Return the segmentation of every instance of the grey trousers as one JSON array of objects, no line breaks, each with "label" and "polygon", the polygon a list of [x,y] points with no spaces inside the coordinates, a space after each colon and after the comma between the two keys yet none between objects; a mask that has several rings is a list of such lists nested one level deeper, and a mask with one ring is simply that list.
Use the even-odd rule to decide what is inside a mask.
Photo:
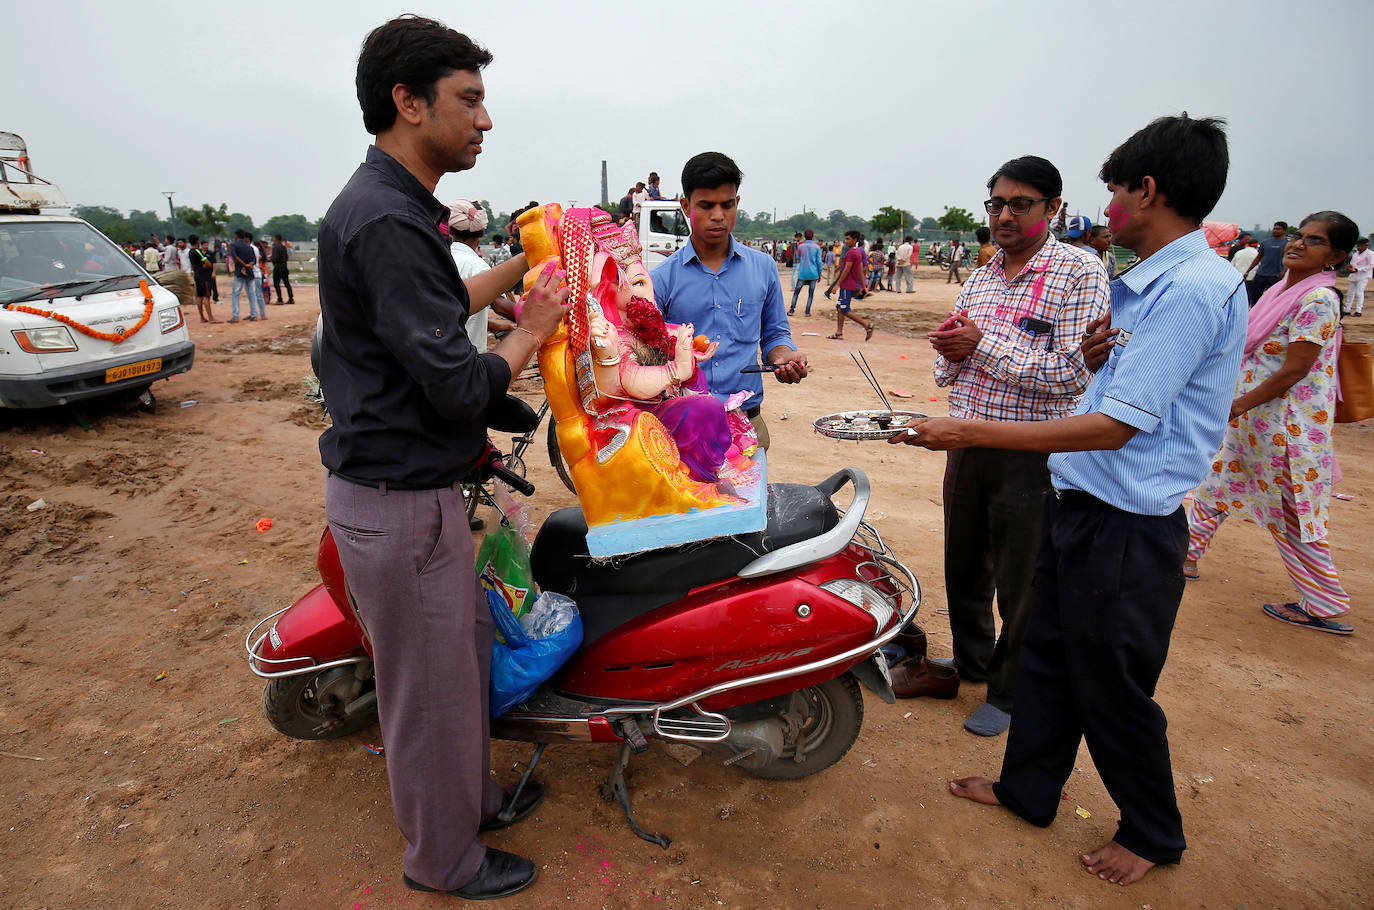
[{"label": "grey trousers", "polygon": [[417,491],[385,491],[357,485],[331,475],[326,483],[326,512],[348,583],[373,645],[380,719],[395,819],[407,843],[403,871],[418,883],[443,891],[463,887],[476,873],[486,853],[476,829],[499,811],[504,793],[490,776],[488,693],[493,624],[474,570],[475,554],[460,488]]},{"label": "grey trousers", "polygon": [[[1046,455],[984,448],[949,451],[943,491],[945,526],[945,579],[955,661],[962,675],[971,681],[988,681],[987,702],[1010,713],[1014,700],[1017,665],[1030,608],[1032,587],[1046,498],[1052,492]],[[1000,636],[996,634],[993,613],[994,594],[1003,625]]]}]

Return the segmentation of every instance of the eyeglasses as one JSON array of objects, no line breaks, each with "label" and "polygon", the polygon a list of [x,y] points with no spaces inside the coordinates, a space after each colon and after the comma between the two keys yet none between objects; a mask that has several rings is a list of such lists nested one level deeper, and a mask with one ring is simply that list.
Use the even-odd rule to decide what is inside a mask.
[{"label": "eyeglasses", "polygon": [[995,197],[984,201],[984,207],[988,214],[996,216],[1000,214],[1004,208],[1009,208],[1013,215],[1020,216],[1028,214],[1034,204],[1049,201],[1052,197],[1031,198],[1023,197],[1016,197],[1010,200],[1005,200]]},{"label": "eyeglasses", "polygon": [[1291,236],[1288,240],[1289,245],[1293,244],[1302,243],[1305,247],[1309,246],[1314,248],[1329,247],[1331,243],[1327,240],[1315,235],[1306,235],[1298,234]]}]

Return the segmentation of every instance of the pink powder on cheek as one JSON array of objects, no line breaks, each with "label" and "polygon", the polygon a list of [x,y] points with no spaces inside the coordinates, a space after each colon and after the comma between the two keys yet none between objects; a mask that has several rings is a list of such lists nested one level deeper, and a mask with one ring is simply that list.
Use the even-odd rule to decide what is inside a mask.
[{"label": "pink powder on cheek", "polygon": [[1028,237],[1034,237],[1038,236],[1046,230],[1047,224],[1047,219],[1042,219],[1030,227],[1026,233]]},{"label": "pink powder on cheek", "polygon": [[1112,203],[1105,208],[1104,212],[1108,217],[1108,226],[1113,232],[1117,232],[1131,220],[1131,215],[1123,211],[1119,205]]}]

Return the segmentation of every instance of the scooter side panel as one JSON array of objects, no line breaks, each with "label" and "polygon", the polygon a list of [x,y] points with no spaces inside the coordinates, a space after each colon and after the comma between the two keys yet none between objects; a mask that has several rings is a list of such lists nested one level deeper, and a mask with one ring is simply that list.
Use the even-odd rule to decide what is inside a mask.
[{"label": "scooter side panel", "polygon": [[[746,581],[738,579],[694,591],[688,596],[629,621],[575,654],[554,682],[558,690],[580,698],[667,701],[721,682],[804,664],[856,647],[874,636],[876,620],[868,613],[816,586],[820,581],[842,575],[853,577],[852,563],[842,571],[827,571],[818,565],[803,575],[784,575]],[[817,684],[840,674],[846,667],[837,667],[763,686],[726,693],[711,700],[715,707],[731,706]]]}]

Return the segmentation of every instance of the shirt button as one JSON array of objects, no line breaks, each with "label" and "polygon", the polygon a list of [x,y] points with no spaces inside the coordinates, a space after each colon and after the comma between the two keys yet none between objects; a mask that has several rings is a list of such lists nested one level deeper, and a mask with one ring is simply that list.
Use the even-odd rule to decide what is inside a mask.
[{"label": "shirt button", "polygon": [[436,338],[443,338],[443,331],[441,328],[437,328],[433,331]]}]

